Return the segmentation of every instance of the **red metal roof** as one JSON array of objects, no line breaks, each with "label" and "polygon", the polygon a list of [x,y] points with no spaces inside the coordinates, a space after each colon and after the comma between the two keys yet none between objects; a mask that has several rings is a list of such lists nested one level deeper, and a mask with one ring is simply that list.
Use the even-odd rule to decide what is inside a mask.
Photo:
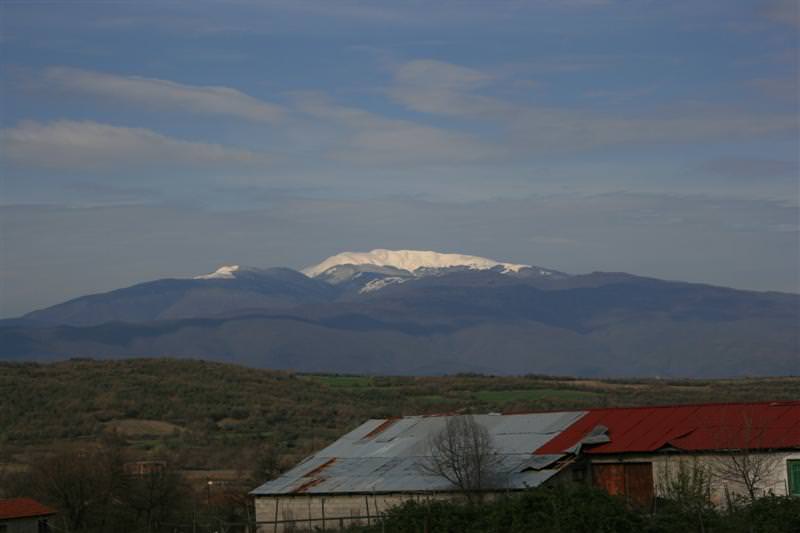
[{"label": "red metal roof", "polygon": [[57,512],[50,508],[45,506],[34,500],[29,498],[15,498],[13,499],[0,499],[0,520],[7,519],[13,519],[26,518],[51,515]]},{"label": "red metal roof", "polygon": [[535,452],[539,454],[553,454],[566,452],[579,443],[596,426],[606,426],[610,442],[585,447],[581,452],[589,454],[608,454],[655,451],[664,448],[672,448],[688,451],[735,449],[783,449],[800,448],[800,401],[781,402],[685,405],[648,407],[591,409],[582,417]]}]

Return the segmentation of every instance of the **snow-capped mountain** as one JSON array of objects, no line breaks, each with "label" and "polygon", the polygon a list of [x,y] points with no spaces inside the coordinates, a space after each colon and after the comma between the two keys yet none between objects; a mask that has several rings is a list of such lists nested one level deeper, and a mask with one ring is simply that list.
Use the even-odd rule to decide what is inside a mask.
[{"label": "snow-capped mountain", "polygon": [[425,269],[464,268],[475,270],[485,270],[499,268],[504,272],[517,272],[524,268],[530,268],[530,265],[505,263],[482,257],[449,253],[441,253],[432,251],[375,249],[369,252],[343,252],[328,258],[316,265],[303,269],[302,272],[310,277],[315,277],[332,268],[342,265],[358,265],[378,267],[388,267],[413,273],[418,270]]},{"label": "snow-capped mountain", "polygon": [[192,279],[235,279],[246,273],[252,273],[256,274],[263,269],[258,269],[254,267],[243,267],[239,265],[223,265],[215,271],[211,273],[196,276]]},{"label": "snow-capped mountain", "polygon": [[163,356],[198,357],[301,371],[398,374],[470,372],[563,374],[587,376],[659,375],[664,376],[783,375],[800,373],[797,326],[800,297],[791,294],[761,293],[647,278],[621,273],[565,274],[554,270],[474,256],[426,251],[380,250],[340,253],[302,271],[285,268],[258,268],[229,264],[195,277],[151,281],[100,294],[84,296],[0,324],[0,359],[41,360],[78,356],[93,357]]},{"label": "snow-capped mountain", "polygon": [[433,251],[376,249],[369,252],[343,252],[330,257],[315,265],[301,270],[307,276],[325,281],[330,284],[355,289],[362,293],[378,290],[389,285],[403,283],[412,279],[433,276],[438,276],[461,271],[490,271],[517,277],[544,277],[559,279],[566,277],[564,273],[531,265],[503,262],[483,257],[451,253],[442,253]]}]

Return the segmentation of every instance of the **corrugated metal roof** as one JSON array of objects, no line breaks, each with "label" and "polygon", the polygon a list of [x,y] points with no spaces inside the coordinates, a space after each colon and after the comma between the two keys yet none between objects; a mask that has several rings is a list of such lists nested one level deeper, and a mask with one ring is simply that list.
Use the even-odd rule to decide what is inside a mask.
[{"label": "corrugated metal roof", "polygon": [[655,451],[666,448],[690,451],[733,449],[783,449],[800,448],[800,401],[783,402],[687,405],[629,408],[592,409],[568,428],[537,450],[537,454],[564,453],[574,449],[598,426],[605,426],[610,441],[585,448],[581,452],[589,454],[607,454]]},{"label": "corrugated metal roof", "polygon": [[[421,466],[430,455],[429,438],[445,426],[447,416],[425,416],[372,420],[368,421],[319,452],[309,457],[288,472],[252,491],[253,495],[296,494],[410,492],[441,491],[452,490],[452,486],[443,478],[425,473]],[[549,456],[532,456],[533,452],[584,415],[584,411],[509,415],[475,415],[475,419],[487,429],[501,460],[500,470],[506,478],[504,486],[511,489],[537,486],[554,475],[558,470],[550,467],[565,455],[558,452]]]}]

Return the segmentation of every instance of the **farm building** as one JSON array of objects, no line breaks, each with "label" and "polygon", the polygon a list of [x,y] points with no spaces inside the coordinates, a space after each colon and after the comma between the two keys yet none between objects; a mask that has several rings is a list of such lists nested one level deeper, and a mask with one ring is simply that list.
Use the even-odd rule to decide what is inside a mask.
[{"label": "farm building", "polygon": [[[487,430],[499,459],[496,492],[516,491],[549,483],[564,482],[590,483],[628,499],[631,504],[647,508],[684,467],[702,471],[708,478],[713,502],[723,503],[726,496],[749,493],[737,464],[749,465],[753,493],[800,494],[800,401],[740,404],[714,404],[628,408],[610,408],[508,415],[495,414],[474,416],[475,421]],[[443,431],[449,416],[416,416],[368,421],[281,476],[253,490],[257,521],[265,524],[260,531],[283,531],[282,521],[307,521],[306,525],[332,529],[350,524],[346,517],[372,517],[408,499],[451,498],[458,493],[453,484],[423,468],[431,454],[431,437]]]},{"label": "farm building", "polygon": [[11,499],[0,499],[0,533],[46,533],[50,531],[48,523],[48,519],[54,515],[55,511],[30,498],[15,498]]},{"label": "farm building", "polygon": [[[537,450],[536,454],[554,454],[572,451],[581,457],[573,466],[573,470],[585,469],[585,477],[612,494],[619,494],[640,505],[649,506],[653,500],[682,470],[702,471],[708,479],[712,502],[724,505],[726,497],[735,495],[748,496],[748,482],[755,497],[771,492],[777,495],[800,494],[800,402],[774,402],[769,403],[712,404],[629,408],[591,409],[571,426]],[[592,435],[592,444],[580,445],[586,435]]]},{"label": "farm building", "polygon": [[[349,525],[349,520],[339,518],[376,516],[388,508],[413,498],[452,497],[454,488],[446,479],[424,472],[423,464],[430,453],[429,438],[444,428],[448,416],[414,416],[394,419],[370,420],[276,479],[257,488],[251,493],[255,498],[256,518],[258,522],[301,520],[310,521],[304,525],[330,529]],[[540,485],[555,476],[565,465],[560,461],[568,457],[568,453],[537,455],[532,453],[587,413],[583,411],[514,415],[478,415],[473,418],[489,432],[500,459],[504,490],[519,490]],[[262,526],[261,531],[283,531],[282,525]]]}]

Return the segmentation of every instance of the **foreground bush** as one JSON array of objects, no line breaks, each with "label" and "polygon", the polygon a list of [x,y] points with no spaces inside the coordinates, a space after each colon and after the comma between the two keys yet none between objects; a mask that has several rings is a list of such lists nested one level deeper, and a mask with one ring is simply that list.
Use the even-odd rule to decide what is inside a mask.
[{"label": "foreground bush", "polygon": [[364,529],[352,528],[359,531],[402,533],[481,533],[489,531],[500,533],[628,533],[690,533],[800,533],[800,498],[771,496],[760,498],[753,503],[741,502],[727,510],[719,510],[706,506],[689,505],[684,501],[660,499],[653,513],[630,508],[622,499],[611,496],[601,490],[585,487],[548,487],[517,493],[478,503],[448,501],[408,502],[389,511],[383,525]]},{"label": "foreground bush", "polygon": [[729,527],[731,532],[786,533],[800,533],[800,498],[789,496],[767,496],[757,499],[754,503],[737,505],[725,518],[723,523]]},{"label": "foreground bush", "polygon": [[582,487],[531,490],[520,495],[514,494],[479,504],[444,502],[433,502],[425,503],[409,502],[390,511],[386,520],[386,531],[402,533],[432,532],[443,533],[501,531],[512,533],[526,533],[533,530],[544,533],[568,532],[615,533],[640,532],[645,524],[642,517],[627,510],[623,501],[600,491]]}]

